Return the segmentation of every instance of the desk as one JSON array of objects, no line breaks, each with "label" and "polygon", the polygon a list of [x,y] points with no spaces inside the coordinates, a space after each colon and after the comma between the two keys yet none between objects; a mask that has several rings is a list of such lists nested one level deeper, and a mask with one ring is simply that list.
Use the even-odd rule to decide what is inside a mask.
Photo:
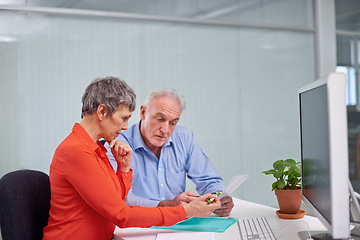
[{"label": "desk", "polygon": [[[326,230],[322,223],[317,218],[309,216],[304,216],[303,218],[294,220],[288,220],[279,218],[276,214],[276,208],[266,206],[235,198],[233,200],[235,205],[229,217],[238,218],[266,217],[276,237],[280,240],[294,240],[299,239],[298,234],[299,231],[307,231],[307,226],[303,221],[308,223],[311,231],[324,231]],[[114,234],[114,240],[154,240],[158,232],[170,232],[165,230],[160,230],[141,228],[133,228],[121,229],[116,227]],[[235,223],[223,233],[216,233],[216,240],[227,240],[240,239],[237,225]],[[290,225],[291,226],[278,236],[282,229]]]}]

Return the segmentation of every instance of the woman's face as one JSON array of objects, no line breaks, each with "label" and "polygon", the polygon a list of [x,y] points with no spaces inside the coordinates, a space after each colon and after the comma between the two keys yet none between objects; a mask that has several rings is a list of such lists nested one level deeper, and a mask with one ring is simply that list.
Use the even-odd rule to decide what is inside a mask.
[{"label": "woman's face", "polygon": [[126,130],[128,127],[128,121],[132,115],[132,113],[129,108],[130,107],[124,106],[120,106],[115,112],[112,116],[107,115],[101,124],[102,136],[107,142],[110,142],[120,134],[122,130]]}]

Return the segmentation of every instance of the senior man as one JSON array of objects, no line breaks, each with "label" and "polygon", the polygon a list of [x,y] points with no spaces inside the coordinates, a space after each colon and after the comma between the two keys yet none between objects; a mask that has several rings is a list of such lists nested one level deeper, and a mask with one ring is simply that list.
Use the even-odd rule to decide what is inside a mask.
[{"label": "senior man", "polygon": [[[163,89],[151,92],[140,109],[140,121],[119,135],[118,139],[129,144],[133,150],[131,165],[133,172],[133,180],[132,187],[128,194],[127,201],[127,205],[152,206],[172,206],[185,205],[199,196],[191,191],[184,192],[186,187],[186,176],[193,181],[199,194],[214,193],[223,190],[225,186],[223,180],[219,175],[190,130],[184,127],[177,125],[179,121],[181,113],[185,107],[185,100],[173,90],[169,89]],[[219,216],[228,216],[234,206],[232,197],[228,196],[221,199],[221,208],[213,212]],[[115,172],[117,168],[116,162],[113,157],[110,150],[108,150],[108,156]]]}]

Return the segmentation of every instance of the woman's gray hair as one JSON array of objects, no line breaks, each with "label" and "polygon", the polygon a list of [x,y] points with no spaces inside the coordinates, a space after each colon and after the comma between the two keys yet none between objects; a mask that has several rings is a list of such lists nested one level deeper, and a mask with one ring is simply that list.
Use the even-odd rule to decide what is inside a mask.
[{"label": "woman's gray hair", "polygon": [[177,100],[182,111],[184,110],[186,106],[186,102],[183,96],[181,96],[173,89],[161,89],[159,90],[155,90],[149,93],[149,94],[145,100],[144,105],[147,106],[149,105],[152,100],[158,97],[168,96],[172,96],[173,97]]},{"label": "woman's gray hair", "polygon": [[122,79],[109,76],[111,77],[99,78],[95,79],[88,85],[82,98],[82,110],[81,119],[87,114],[92,114],[96,112],[99,105],[104,104],[108,110],[109,116],[112,116],[117,109],[121,106],[125,106],[129,107],[129,110],[133,112],[136,106],[136,95],[131,87]]}]

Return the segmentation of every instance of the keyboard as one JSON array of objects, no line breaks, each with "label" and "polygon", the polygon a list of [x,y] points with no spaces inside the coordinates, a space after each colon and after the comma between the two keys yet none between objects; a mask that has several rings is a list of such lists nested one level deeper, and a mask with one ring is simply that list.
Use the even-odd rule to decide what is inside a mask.
[{"label": "keyboard", "polygon": [[270,227],[266,218],[264,217],[259,217],[257,218],[243,219],[239,219],[238,222],[238,226],[240,234],[241,239],[244,240],[276,240],[276,239]]}]

